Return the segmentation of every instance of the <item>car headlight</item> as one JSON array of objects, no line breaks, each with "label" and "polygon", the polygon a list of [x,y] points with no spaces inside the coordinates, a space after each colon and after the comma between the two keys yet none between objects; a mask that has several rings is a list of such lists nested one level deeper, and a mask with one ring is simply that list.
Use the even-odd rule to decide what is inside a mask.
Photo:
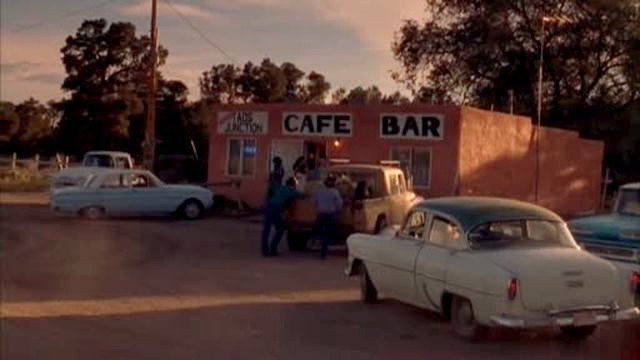
[{"label": "car headlight", "polygon": [[619,233],[619,237],[627,239],[636,240],[640,241],[640,230],[624,230],[626,231],[622,231]]}]

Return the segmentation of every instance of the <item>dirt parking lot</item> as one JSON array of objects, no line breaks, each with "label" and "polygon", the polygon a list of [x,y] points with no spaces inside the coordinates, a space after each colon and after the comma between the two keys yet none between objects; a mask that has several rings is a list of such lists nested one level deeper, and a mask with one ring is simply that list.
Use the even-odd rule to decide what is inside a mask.
[{"label": "dirt parking lot", "polygon": [[1,309],[0,314],[1,359],[433,359],[640,359],[640,323],[604,324],[588,342],[567,343],[553,330],[534,332],[492,331],[487,341],[471,344],[455,338],[447,322],[425,311],[388,300],[372,306],[360,303],[357,280],[344,278],[345,251],[335,250],[327,261],[320,261],[314,253],[290,254],[285,251],[277,258],[258,257],[259,223],[246,219],[237,220],[209,218],[194,222],[165,219],[113,219],[94,222],[55,216],[43,207],[3,206],[0,210]]}]

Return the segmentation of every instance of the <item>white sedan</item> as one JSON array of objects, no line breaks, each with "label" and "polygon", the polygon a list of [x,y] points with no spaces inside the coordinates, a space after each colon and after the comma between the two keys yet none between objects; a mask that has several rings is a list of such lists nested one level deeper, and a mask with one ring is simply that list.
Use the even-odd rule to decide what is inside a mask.
[{"label": "white sedan", "polygon": [[467,339],[477,339],[489,327],[529,328],[558,326],[567,337],[582,338],[590,336],[599,322],[637,318],[640,314],[633,299],[640,278],[636,272],[631,278],[618,272],[610,263],[579,249],[562,219],[547,209],[517,201],[492,198],[456,197],[427,200],[414,207],[398,231],[388,230],[379,235],[354,234],[347,239],[349,254],[347,275],[361,275],[361,298],[366,302],[376,302],[379,291],[395,299],[437,312],[450,319],[456,334]]},{"label": "white sedan", "polygon": [[203,187],[191,185],[171,185],[165,184],[149,171],[143,170],[117,169],[94,169],[87,173],[83,182],[76,186],[53,189],[50,196],[52,209],[57,212],[77,214],[90,218],[97,218],[107,215],[162,215],[177,214],[189,219],[195,219],[201,217],[205,210],[213,205],[213,195],[211,191]]}]

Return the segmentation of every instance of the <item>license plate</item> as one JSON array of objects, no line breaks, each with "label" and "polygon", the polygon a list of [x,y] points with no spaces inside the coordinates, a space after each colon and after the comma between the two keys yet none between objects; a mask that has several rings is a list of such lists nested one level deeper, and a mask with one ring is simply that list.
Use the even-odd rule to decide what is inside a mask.
[{"label": "license plate", "polygon": [[597,323],[596,314],[593,312],[579,312],[573,314],[574,324],[574,326],[581,326],[592,325]]}]

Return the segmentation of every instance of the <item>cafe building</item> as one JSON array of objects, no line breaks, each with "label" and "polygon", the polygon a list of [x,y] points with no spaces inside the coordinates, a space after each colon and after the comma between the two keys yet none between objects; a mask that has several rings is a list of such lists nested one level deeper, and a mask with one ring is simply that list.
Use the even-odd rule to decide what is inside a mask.
[{"label": "cafe building", "polygon": [[427,198],[463,195],[505,197],[540,203],[562,214],[576,214],[594,210],[599,206],[603,142],[584,139],[574,132],[549,128],[541,128],[538,148],[536,128],[530,118],[458,106],[410,105],[406,106],[376,105],[244,104],[244,105],[214,105],[211,115],[208,177],[215,193],[257,208],[263,205],[273,158],[277,156],[284,160],[285,178],[293,175],[293,165],[299,157],[325,159],[328,163],[389,164],[402,167],[416,192]]}]

